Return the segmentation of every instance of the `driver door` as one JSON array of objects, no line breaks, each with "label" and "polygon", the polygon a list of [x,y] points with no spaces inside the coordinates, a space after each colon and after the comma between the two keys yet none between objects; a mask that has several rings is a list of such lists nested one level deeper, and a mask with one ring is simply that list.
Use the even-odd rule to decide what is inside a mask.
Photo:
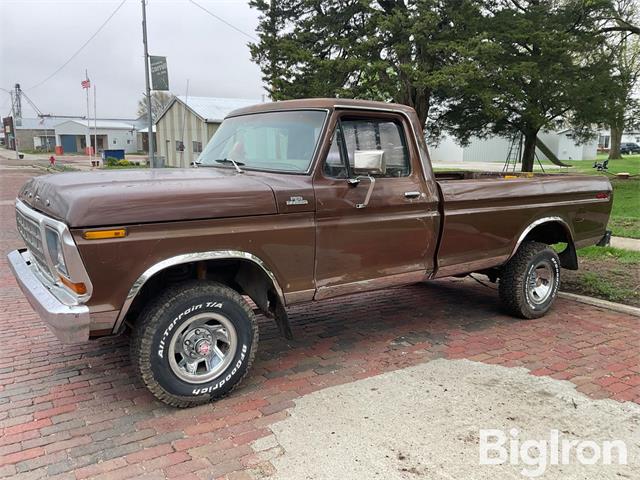
[{"label": "driver door", "polygon": [[[422,280],[433,268],[433,258],[437,233],[437,203],[426,187],[419,162],[418,150],[406,134],[408,125],[406,119],[399,114],[358,113],[342,112],[338,118],[331,145],[314,181],[316,200],[316,298],[318,299],[396,285],[407,284]],[[370,154],[381,149],[385,167],[383,172],[372,175],[374,182],[368,203],[363,207],[372,181],[368,178],[358,178],[354,169],[355,154]]]}]

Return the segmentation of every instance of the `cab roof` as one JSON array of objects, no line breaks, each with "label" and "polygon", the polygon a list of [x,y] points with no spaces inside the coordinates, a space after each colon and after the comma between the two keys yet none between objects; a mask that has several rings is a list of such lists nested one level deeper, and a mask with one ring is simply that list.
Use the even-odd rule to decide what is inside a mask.
[{"label": "cab roof", "polygon": [[262,103],[234,110],[228,115],[229,117],[254,113],[300,109],[323,109],[332,110],[343,107],[348,108],[356,108],[401,111],[407,113],[413,113],[414,111],[410,106],[400,104],[366,100],[335,98],[310,98],[303,99],[279,101],[267,103]]}]

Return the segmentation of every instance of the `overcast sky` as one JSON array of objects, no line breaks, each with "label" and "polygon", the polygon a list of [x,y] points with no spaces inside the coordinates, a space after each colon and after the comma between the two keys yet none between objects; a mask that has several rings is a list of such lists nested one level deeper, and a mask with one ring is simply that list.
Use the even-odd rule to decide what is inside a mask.
[{"label": "overcast sky", "polygon": [[[9,89],[17,82],[43,113],[63,115],[86,115],[86,98],[80,84],[87,68],[92,84],[97,88],[97,117],[133,117],[136,113],[137,102],[144,92],[144,72],[140,0],[128,0],[104,28],[70,64],[41,86],[33,88],[57,69],[94,33],[122,0],[0,0],[0,88]],[[187,0],[147,0],[149,54],[167,56],[171,93],[184,95],[189,78],[189,96],[239,97],[259,100],[264,92],[259,68],[251,62],[247,44],[249,39],[198,8]],[[195,0],[201,5],[245,32],[254,35],[258,14],[243,0]],[[0,113],[3,117],[10,112],[9,95],[0,90]],[[23,117],[34,116],[31,108],[23,102]]]}]

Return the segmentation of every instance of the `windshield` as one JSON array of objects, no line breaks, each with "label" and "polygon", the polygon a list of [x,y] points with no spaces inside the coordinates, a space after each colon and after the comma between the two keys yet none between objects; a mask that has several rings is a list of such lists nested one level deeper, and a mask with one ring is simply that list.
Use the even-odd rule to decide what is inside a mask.
[{"label": "windshield", "polygon": [[260,113],[228,118],[224,120],[199,157],[198,161],[201,165],[228,168],[232,160],[245,169],[259,169],[301,173],[307,171],[317,144],[326,115],[325,111],[289,111]]}]

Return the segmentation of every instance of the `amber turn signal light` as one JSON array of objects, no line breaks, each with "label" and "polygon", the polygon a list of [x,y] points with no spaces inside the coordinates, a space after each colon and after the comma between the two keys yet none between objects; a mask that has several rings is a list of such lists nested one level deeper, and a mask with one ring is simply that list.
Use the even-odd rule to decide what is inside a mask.
[{"label": "amber turn signal light", "polygon": [[109,239],[112,238],[120,238],[125,237],[127,233],[125,229],[113,229],[109,230],[103,230],[87,231],[82,234],[83,238],[87,240]]},{"label": "amber turn signal light", "polygon": [[75,283],[62,276],[60,276],[61,282],[77,294],[82,295],[87,293],[87,289],[85,284],[83,283]]}]

